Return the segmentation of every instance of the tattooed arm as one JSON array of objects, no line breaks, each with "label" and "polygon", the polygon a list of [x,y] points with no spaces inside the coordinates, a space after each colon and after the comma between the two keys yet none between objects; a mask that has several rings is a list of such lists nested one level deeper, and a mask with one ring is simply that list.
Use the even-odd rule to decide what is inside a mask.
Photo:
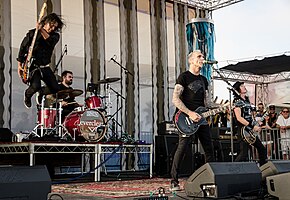
[{"label": "tattooed arm", "polygon": [[176,83],[173,93],[172,103],[180,110],[188,115],[194,121],[198,121],[202,118],[201,117],[199,114],[188,109],[181,100],[180,97],[184,89],[183,85],[177,84]]}]

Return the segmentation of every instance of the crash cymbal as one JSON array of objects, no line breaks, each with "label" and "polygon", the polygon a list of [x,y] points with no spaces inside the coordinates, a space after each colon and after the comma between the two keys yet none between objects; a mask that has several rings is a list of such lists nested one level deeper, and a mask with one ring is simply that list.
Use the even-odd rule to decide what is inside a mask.
[{"label": "crash cymbal", "polygon": [[57,93],[57,94],[58,99],[62,99],[69,98],[67,97],[73,98],[82,94],[83,92],[82,90],[78,89],[68,89],[66,90],[62,90]]},{"label": "crash cymbal", "polygon": [[115,82],[120,80],[120,78],[115,77],[113,78],[108,78],[101,80],[97,81],[96,84],[103,84],[108,83]]},{"label": "crash cymbal", "polygon": [[71,93],[68,95],[72,98],[73,98],[82,94],[83,94],[83,91],[79,89],[73,89]]}]

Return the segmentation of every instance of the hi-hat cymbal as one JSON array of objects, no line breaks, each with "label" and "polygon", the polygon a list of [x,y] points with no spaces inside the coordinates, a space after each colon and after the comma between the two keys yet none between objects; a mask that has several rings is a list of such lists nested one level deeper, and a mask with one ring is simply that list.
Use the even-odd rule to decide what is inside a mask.
[{"label": "hi-hat cymbal", "polygon": [[115,82],[120,80],[120,78],[115,77],[113,78],[108,78],[101,80],[97,81],[96,84],[103,84],[108,83]]}]

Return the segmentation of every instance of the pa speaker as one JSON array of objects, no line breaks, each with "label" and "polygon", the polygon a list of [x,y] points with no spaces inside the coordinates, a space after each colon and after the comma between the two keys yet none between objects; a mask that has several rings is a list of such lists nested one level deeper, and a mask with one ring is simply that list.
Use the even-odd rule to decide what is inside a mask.
[{"label": "pa speaker", "polygon": [[261,187],[261,173],[259,167],[255,163],[245,162],[222,162],[220,163],[207,163],[194,172],[189,178],[186,182],[184,187],[186,192],[187,196],[200,197],[215,197],[213,198],[222,197],[227,197],[236,194],[251,191],[258,191]]},{"label": "pa speaker", "polygon": [[13,133],[9,130],[11,129],[5,128],[0,128],[0,142],[12,142]]},{"label": "pa speaker", "polygon": [[290,182],[290,172],[282,174],[280,174],[266,177],[267,189],[269,194],[271,195],[279,198],[279,200],[289,200],[290,194],[289,186]]},{"label": "pa speaker", "polygon": [[268,175],[269,176],[283,173],[290,172],[290,161],[288,160],[278,160],[276,161],[269,161],[265,164],[260,167],[260,168],[262,175],[262,180],[264,181]]},{"label": "pa speaker", "polygon": [[47,170],[45,166],[35,166],[31,167],[27,166],[8,166],[0,167],[0,199],[23,199],[36,200],[47,199],[47,195],[51,192],[51,181]]}]

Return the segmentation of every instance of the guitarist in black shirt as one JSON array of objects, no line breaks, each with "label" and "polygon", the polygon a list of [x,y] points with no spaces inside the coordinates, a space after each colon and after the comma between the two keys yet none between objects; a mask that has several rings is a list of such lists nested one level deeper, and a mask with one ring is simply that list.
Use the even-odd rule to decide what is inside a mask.
[{"label": "guitarist in black shirt", "polygon": [[[192,121],[197,122],[202,119],[202,116],[193,111],[201,106],[207,106],[209,98],[208,97],[208,84],[207,80],[204,76],[200,75],[200,72],[204,62],[204,55],[199,51],[197,50],[190,53],[188,57],[189,70],[184,72],[180,74],[176,82],[175,87],[173,93],[173,97],[172,101],[176,108],[189,116]],[[179,141],[177,149],[175,153],[172,165],[171,174],[172,178],[171,183],[171,190],[173,191],[180,190],[178,178],[179,171],[182,160],[187,149],[188,145],[193,140],[193,135],[189,136],[181,133],[179,135]],[[209,125],[202,124],[198,129],[195,134],[199,139],[202,145],[205,152],[206,162],[214,161],[213,147],[211,139],[211,135]]]},{"label": "guitarist in black shirt", "polygon": [[235,160],[236,161],[249,161],[248,153],[250,145],[254,146],[257,150],[259,155],[259,162],[260,166],[266,163],[266,159],[267,157],[265,148],[258,137],[254,134],[261,132],[261,127],[259,127],[258,123],[253,120],[252,109],[249,99],[246,95],[247,90],[243,82],[238,81],[232,86],[239,94],[234,93],[234,102],[235,106],[234,110],[234,114],[237,121],[238,129],[238,137],[240,145],[240,152]]},{"label": "guitarist in black shirt", "polygon": [[28,32],[22,41],[19,51],[17,60],[18,62],[18,73],[19,77],[23,79],[24,68],[23,67],[30,47],[34,38],[34,34],[38,28],[38,31],[35,40],[34,46],[32,52],[32,59],[31,64],[29,68],[29,79],[22,82],[29,83],[29,86],[25,93],[24,103],[27,108],[31,108],[31,99],[34,94],[41,89],[41,80],[43,80],[48,87],[51,93],[56,93],[59,89],[59,87],[55,76],[52,70],[49,66],[51,59],[52,54],[55,46],[59,40],[60,36],[58,32],[61,30],[64,24],[59,16],[55,13],[51,13],[42,19],[37,25],[36,29],[29,30]]}]

